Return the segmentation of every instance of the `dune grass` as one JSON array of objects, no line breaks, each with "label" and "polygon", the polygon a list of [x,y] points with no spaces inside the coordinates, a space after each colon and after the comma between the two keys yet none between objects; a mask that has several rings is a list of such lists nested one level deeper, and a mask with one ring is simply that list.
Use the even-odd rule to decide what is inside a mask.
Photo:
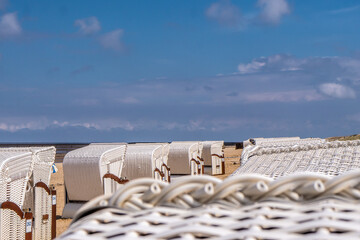
[{"label": "dune grass", "polygon": [[360,140],[360,134],[353,134],[355,135],[346,136],[336,137],[332,137],[326,139],[329,141],[347,141],[356,140]]}]

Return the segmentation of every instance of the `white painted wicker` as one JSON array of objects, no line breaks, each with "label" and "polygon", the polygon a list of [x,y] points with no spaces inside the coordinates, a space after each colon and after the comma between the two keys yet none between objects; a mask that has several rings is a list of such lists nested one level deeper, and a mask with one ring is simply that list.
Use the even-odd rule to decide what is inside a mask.
[{"label": "white painted wicker", "polygon": [[90,202],[79,212],[67,231],[61,235],[59,239],[178,239],[201,239],[205,238],[220,239],[358,239],[360,235],[359,223],[360,219],[360,170],[332,178],[314,174],[303,174],[288,176],[275,180],[257,175],[246,175],[227,178],[223,181],[207,176],[199,176],[185,177],[175,183],[169,184],[151,179],[139,179],[125,185],[111,197],[107,196],[101,197]]},{"label": "white painted wicker", "polygon": [[148,177],[157,179],[162,180],[163,178],[163,174],[161,168],[163,161],[162,162],[163,149],[162,145],[150,144],[129,144],[127,148],[123,169],[121,175],[129,180],[131,180],[144,177]]},{"label": "white painted wicker", "polygon": [[[31,208],[33,213],[34,221],[34,226],[33,239],[51,239],[52,207],[52,201],[49,187],[51,174],[51,168],[54,162],[56,150],[54,147],[17,147],[13,148],[0,148],[0,152],[14,152],[23,153],[32,152],[33,166],[30,180],[31,184],[31,188],[26,192],[24,204],[24,208]],[[46,216],[47,220],[43,220],[44,216]]]},{"label": "white painted wicker", "polygon": [[135,145],[139,146],[143,145],[147,146],[151,146],[155,148],[157,148],[159,145],[161,148],[161,161],[156,161],[156,167],[160,170],[160,174],[157,170],[158,174],[158,175],[162,176],[161,180],[169,182],[171,181],[171,174],[170,169],[168,165],[168,158],[170,146],[169,143],[136,143]]},{"label": "white painted wicker", "polygon": [[280,137],[276,138],[252,138],[247,140],[243,142],[243,146],[244,148],[250,145],[254,145],[254,143],[257,144],[261,142],[269,142],[286,141],[295,141],[300,140],[300,137]]},{"label": "white painted wicker", "polygon": [[203,144],[200,142],[171,142],[170,146],[168,158],[168,164],[171,169],[172,176],[179,174],[180,175],[184,175],[188,174],[195,175],[203,174],[203,169],[204,163],[202,158],[202,154]]},{"label": "white painted wicker", "polygon": [[309,138],[301,139],[298,137],[290,137],[288,138],[265,138],[253,139],[255,140],[255,144],[244,144],[244,148],[241,155],[240,161],[241,165],[245,164],[249,157],[250,156],[255,152],[256,152],[258,148],[271,148],[290,147],[298,145],[316,144],[321,143],[325,143],[325,140],[320,138]]},{"label": "white painted wicker", "polygon": [[266,148],[258,147],[248,156],[248,160],[235,171],[232,175],[237,175],[247,173],[256,173],[275,178],[295,172],[316,172],[331,176],[340,174],[347,171],[360,168],[360,141],[344,141],[342,142],[332,142],[298,145],[287,147]]},{"label": "white painted wicker", "polygon": [[[0,202],[1,206],[0,213],[0,239],[25,239],[25,228],[26,220],[24,217],[23,207],[26,191],[33,166],[32,152],[0,152]],[[3,206],[10,201],[19,211],[16,211],[9,209]]]},{"label": "white painted wicker", "polygon": [[[105,193],[110,193],[117,189],[117,184],[105,184],[104,187],[103,178],[105,174],[110,174],[118,178],[120,178],[127,145],[111,144],[91,144],[91,145],[78,149],[72,151],[66,154],[63,161],[64,180],[67,193],[67,198],[68,202],[78,202],[78,208],[85,202]],[[69,209],[66,203],[63,213],[63,217],[72,217],[73,212],[73,208]]]},{"label": "white painted wicker", "polygon": [[201,143],[203,143],[203,148],[202,157],[204,160],[205,169],[205,173],[209,175],[217,175],[222,174],[225,172],[223,168],[225,167],[224,164],[224,150],[223,152],[224,141],[206,141]]}]

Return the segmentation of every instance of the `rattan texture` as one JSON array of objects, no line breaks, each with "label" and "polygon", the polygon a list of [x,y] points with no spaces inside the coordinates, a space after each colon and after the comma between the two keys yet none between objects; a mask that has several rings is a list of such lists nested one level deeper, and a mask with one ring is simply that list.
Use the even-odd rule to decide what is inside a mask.
[{"label": "rattan texture", "polygon": [[[48,193],[45,189],[39,187],[35,187],[34,189],[35,193],[35,198],[34,213],[34,222],[33,235],[33,239],[42,240],[47,240],[51,239],[52,221],[52,195]],[[47,219],[43,219],[43,216],[47,216]]]},{"label": "rattan texture", "polygon": [[314,139],[313,138],[301,139],[298,137],[280,137],[278,138],[255,138],[247,140],[243,142],[243,147],[244,147],[240,158],[241,164],[242,165],[248,160],[249,156],[251,156],[253,152],[257,151],[258,148],[265,148],[288,147],[296,145],[301,145],[305,144],[322,142],[324,140],[318,138]]},{"label": "rattan texture", "polygon": [[162,180],[161,168],[163,161],[163,149],[162,145],[152,144],[129,144],[127,148],[124,164],[122,171],[122,176],[130,180],[139,178],[148,177],[157,179]]},{"label": "rattan texture", "polygon": [[300,174],[283,177],[275,180],[254,174],[230,177],[223,181],[209,176],[195,176],[183,177],[177,182],[169,184],[151,179],[139,179],[124,185],[118,192],[111,196],[103,196],[95,199],[82,208],[70,227],[59,239],[202,239],[206,238],[221,239],[358,239],[360,235],[360,170],[356,170],[333,178],[318,174]]},{"label": "rattan texture", "polygon": [[[135,143],[135,146],[148,146],[151,148],[156,148],[156,149],[160,146],[161,148],[161,154],[160,161],[156,161],[156,168],[159,170],[158,172],[156,169],[157,174],[156,172],[157,177],[155,178],[159,178],[159,175],[162,177],[160,179],[164,181],[169,181],[171,173],[168,164],[168,158],[170,146],[169,143]],[[133,145],[128,145],[128,147],[131,146]],[[159,172],[160,170],[161,174],[159,174]],[[156,151],[156,152],[158,151],[157,149]]]},{"label": "rattan texture", "polygon": [[33,161],[31,152],[0,152],[0,202],[10,201],[16,203],[21,209],[23,206],[26,189],[33,167]]},{"label": "rattan texture", "polygon": [[224,141],[204,141],[203,144],[202,158],[204,159],[205,170],[205,174],[206,173],[210,175],[215,175],[222,174],[223,172],[222,166],[223,167],[222,161],[224,160],[224,153],[223,151]]},{"label": "rattan texture", "polygon": [[290,138],[264,138],[256,139],[255,141],[255,145],[253,144],[249,144],[243,149],[240,160],[242,165],[247,161],[250,156],[260,148],[262,149],[267,148],[278,148],[291,147],[299,145],[319,144],[324,143],[325,143],[325,140],[320,138],[309,138],[301,139],[297,137],[294,137]]},{"label": "rattan texture", "polygon": [[201,170],[204,163],[202,159],[202,152],[203,146],[201,142],[188,142],[171,142],[170,146],[168,158],[168,164],[171,169],[172,174],[186,175],[190,174],[191,175],[197,175],[201,174]]},{"label": "rattan texture", "polygon": [[15,239],[24,240],[25,238],[25,219],[20,218],[18,214],[17,214],[13,211],[9,209],[1,209],[0,212],[0,239],[3,240]]},{"label": "rattan texture", "polygon": [[[8,201],[14,203],[22,210],[24,203],[26,191],[33,166],[32,152],[12,152],[0,151],[0,204]],[[23,219],[15,212],[9,209],[4,209],[0,208],[0,239],[24,239],[25,233],[25,219]]]},{"label": "rattan texture", "polygon": [[[262,142],[274,142],[281,141],[279,142],[291,141],[295,141],[300,140],[300,137],[280,137],[276,138],[252,138],[245,141],[243,141],[243,146],[244,148],[250,145],[255,145],[253,144],[255,142],[255,144]],[[251,142],[253,141],[253,143]]]},{"label": "rattan texture", "polygon": [[248,156],[248,160],[237,169],[232,175],[237,175],[247,173],[255,173],[274,178],[281,176],[290,174],[294,172],[315,172],[322,173],[326,175],[334,176],[351,170],[360,168],[360,140],[355,141],[339,141],[322,143],[298,145],[287,147],[267,148],[258,147]]}]

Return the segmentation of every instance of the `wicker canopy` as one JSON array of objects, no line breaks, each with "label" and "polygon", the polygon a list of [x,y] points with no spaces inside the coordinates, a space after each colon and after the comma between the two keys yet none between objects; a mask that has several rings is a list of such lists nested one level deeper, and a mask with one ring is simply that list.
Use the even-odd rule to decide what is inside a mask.
[{"label": "wicker canopy", "polygon": [[126,145],[112,144],[107,145],[103,144],[93,144],[82,148],[74,150],[66,154],[63,161],[64,179],[69,201],[88,201],[91,199],[104,193],[103,184],[103,177],[106,173],[110,173],[116,176],[121,176],[122,166],[126,149]]},{"label": "wicker canopy", "polygon": [[232,175],[240,175],[246,173],[256,173],[275,178],[297,172],[314,172],[321,173],[332,176],[351,170],[360,168],[360,141],[345,141],[343,142],[332,142],[297,145],[289,147],[276,147],[272,148],[266,147],[265,148],[261,147],[254,148],[252,152],[246,157],[247,161],[238,168]]},{"label": "wicker canopy", "polygon": [[123,168],[121,176],[125,177],[130,180],[143,177],[149,177],[161,180],[162,179],[161,166],[163,162],[163,149],[162,145],[156,144],[129,144],[127,150],[126,154]]},{"label": "wicker canopy", "polygon": [[172,174],[182,174],[180,175],[186,174],[197,175],[202,173],[201,169],[203,165],[202,157],[202,152],[203,146],[201,142],[171,142],[170,146],[168,158],[168,165],[170,166]]},{"label": "wicker canopy", "polygon": [[214,175],[223,174],[224,170],[223,168],[224,166],[223,162],[224,160],[224,153],[223,151],[224,141],[206,141],[201,143],[203,143],[202,159],[203,158],[204,159],[205,171],[206,174]]},{"label": "wicker canopy", "polygon": [[26,187],[28,183],[32,170],[34,164],[33,163],[32,153],[28,152],[0,151],[0,204],[6,201],[10,201],[18,205],[22,209],[24,202],[25,195],[26,191]]},{"label": "wicker canopy", "polygon": [[43,147],[20,147],[4,148],[0,148],[0,152],[17,152],[21,153],[26,152],[31,152],[33,157],[33,163],[34,163],[32,171],[32,181],[34,184],[38,182],[42,182],[48,185],[50,184],[51,170],[51,168],[54,162],[55,158],[56,149],[52,145],[51,147],[45,146]]}]

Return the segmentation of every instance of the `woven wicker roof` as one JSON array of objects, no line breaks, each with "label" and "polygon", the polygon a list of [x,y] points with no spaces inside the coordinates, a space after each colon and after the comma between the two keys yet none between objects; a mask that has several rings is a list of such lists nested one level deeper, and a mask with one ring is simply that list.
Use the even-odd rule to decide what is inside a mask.
[{"label": "woven wicker roof", "polygon": [[257,147],[252,149],[252,151],[248,151],[247,155],[242,155],[241,161],[242,165],[232,174],[235,175],[249,173],[256,173],[275,178],[281,176],[290,174],[294,172],[317,172],[329,175],[337,175],[344,172],[360,168],[360,141],[346,141],[342,142],[331,142],[310,144],[298,145],[287,147],[276,147],[272,148],[268,147]]},{"label": "woven wicker roof", "polygon": [[143,177],[156,177],[155,169],[161,169],[163,154],[163,146],[160,144],[129,144],[127,148],[124,164],[122,172],[122,176],[130,180]]},{"label": "woven wicker roof", "polygon": [[0,203],[7,201],[11,201],[17,204],[21,208],[23,207],[26,190],[26,188],[33,166],[33,160],[31,152],[27,152],[1,151],[0,154]]},{"label": "woven wicker roof", "polygon": [[170,166],[172,174],[191,174],[195,173],[191,170],[191,160],[193,159],[197,160],[201,158],[203,146],[201,142],[183,141],[185,142],[173,142],[170,144],[170,148],[168,158],[168,165]]},{"label": "woven wicker roof", "polygon": [[121,175],[122,166],[126,150],[126,145],[110,144],[93,144],[88,146],[74,150],[66,154],[63,163],[65,185],[67,189],[69,200],[74,201],[87,201],[104,193],[103,190],[103,186],[102,177],[107,173],[111,173],[117,176]]}]

